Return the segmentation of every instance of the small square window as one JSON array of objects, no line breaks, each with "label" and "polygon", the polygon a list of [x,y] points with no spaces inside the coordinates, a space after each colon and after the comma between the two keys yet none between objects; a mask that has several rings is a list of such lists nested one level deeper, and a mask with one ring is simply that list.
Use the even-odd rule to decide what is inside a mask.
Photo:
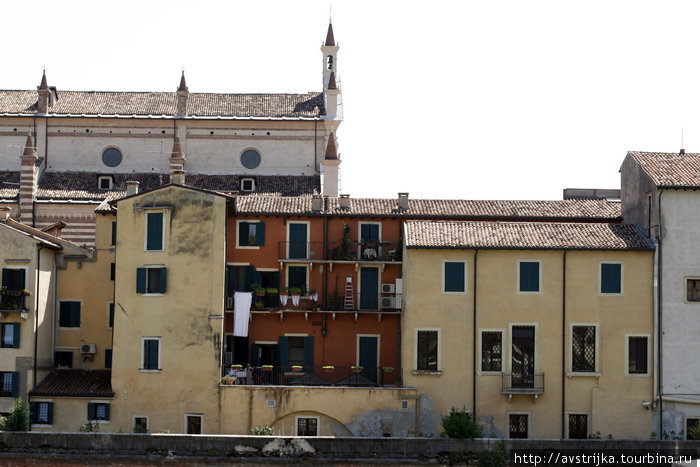
[{"label": "small square window", "polygon": [[600,263],[600,290],[601,294],[622,294],[622,263]]},{"label": "small square window", "polygon": [[251,192],[255,190],[255,180],[252,178],[245,178],[241,179],[241,191],[246,192]]},{"label": "small square window", "polygon": [[110,404],[105,402],[98,402],[94,403],[88,403],[88,420],[93,421],[108,421],[110,418]]},{"label": "small square window", "polygon": [[167,272],[165,267],[149,267],[145,268],[137,268],[137,293],[144,294],[164,294],[166,291],[166,274]]},{"label": "small square window", "polygon": [[59,327],[68,328],[76,328],[80,327],[81,309],[81,303],[77,301],[60,301],[59,318]]},{"label": "small square window", "polygon": [[295,436],[318,436],[319,417],[297,417],[296,430]]},{"label": "small square window", "polygon": [[186,428],[186,434],[202,434],[203,416],[201,415],[186,414],[185,418]]},{"label": "small square window", "polygon": [[19,373],[17,372],[0,372],[0,397],[17,397],[18,393]]},{"label": "small square window", "polygon": [[519,261],[519,292],[540,292],[540,261]]},{"label": "small square window", "polygon": [[149,423],[148,417],[142,416],[134,416],[134,422],[133,433],[149,433]]},{"label": "small square window", "polygon": [[57,368],[72,368],[73,358],[73,351],[56,351],[54,354],[54,363]]},{"label": "small square window", "polygon": [[260,246],[264,246],[265,242],[265,222],[252,222],[238,221],[238,246],[241,247]]},{"label": "small square window", "polygon": [[53,402],[43,402],[32,402],[30,405],[30,423],[33,424],[51,425],[53,417]]},{"label": "small square window", "polygon": [[700,418],[696,417],[692,417],[686,418],[686,424],[685,431],[687,440],[700,440]]},{"label": "small square window", "polygon": [[700,279],[696,278],[686,280],[687,297],[687,301],[692,302],[700,302]]},{"label": "small square window", "polygon": [[101,190],[108,190],[112,189],[113,182],[112,177],[108,176],[100,176],[98,180],[98,188]]},{"label": "small square window", "polygon": [[444,273],[443,290],[445,292],[455,292],[462,293],[466,291],[465,283],[465,263],[462,261],[445,261],[443,275]]}]

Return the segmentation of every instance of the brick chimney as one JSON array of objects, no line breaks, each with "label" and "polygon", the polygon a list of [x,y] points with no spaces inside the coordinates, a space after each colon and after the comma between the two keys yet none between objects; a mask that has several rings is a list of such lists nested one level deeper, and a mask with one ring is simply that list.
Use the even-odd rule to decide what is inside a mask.
[{"label": "brick chimney", "polygon": [[339,201],[338,199],[339,207],[342,209],[349,209],[350,207],[350,195],[348,194],[340,194]]},{"label": "brick chimney", "polygon": [[408,204],[408,199],[409,193],[405,192],[400,192],[402,193],[398,193],[398,198],[397,202],[399,210],[408,210],[409,205]]},{"label": "brick chimney", "polygon": [[34,226],[34,215],[33,204],[37,189],[38,171],[38,159],[31,134],[29,131],[21,160],[20,194],[19,192],[19,219],[23,224]]},{"label": "brick chimney", "polygon": [[[184,164],[186,160],[181,148],[179,137],[176,134],[174,141],[172,152],[169,159],[170,167],[170,182],[183,185],[185,184],[185,175]],[[177,177],[178,181],[174,181]]]}]

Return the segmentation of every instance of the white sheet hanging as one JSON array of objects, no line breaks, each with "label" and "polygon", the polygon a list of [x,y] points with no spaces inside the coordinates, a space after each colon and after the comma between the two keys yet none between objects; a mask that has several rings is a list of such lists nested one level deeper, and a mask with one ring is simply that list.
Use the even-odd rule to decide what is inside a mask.
[{"label": "white sheet hanging", "polygon": [[234,336],[248,337],[248,329],[251,305],[252,305],[252,292],[235,292],[234,299]]}]

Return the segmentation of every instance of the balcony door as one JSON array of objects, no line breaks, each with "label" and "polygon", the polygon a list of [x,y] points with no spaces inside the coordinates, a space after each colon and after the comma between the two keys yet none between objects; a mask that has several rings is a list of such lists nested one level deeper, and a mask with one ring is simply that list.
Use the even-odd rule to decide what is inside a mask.
[{"label": "balcony door", "polygon": [[374,383],[377,383],[378,351],[378,336],[358,336],[358,365],[363,367],[361,375]]},{"label": "balcony door", "polygon": [[379,271],[379,269],[375,267],[362,267],[360,270],[360,310],[378,310]]},{"label": "balcony door", "polygon": [[535,362],[535,330],[534,326],[512,326],[512,362],[511,371],[512,375],[511,384],[514,388],[534,388]]},{"label": "balcony door", "polygon": [[288,240],[289,240],[288,253],[288,259],[307,259],[308,223],[289,223],[288,227],[289,231]]}]

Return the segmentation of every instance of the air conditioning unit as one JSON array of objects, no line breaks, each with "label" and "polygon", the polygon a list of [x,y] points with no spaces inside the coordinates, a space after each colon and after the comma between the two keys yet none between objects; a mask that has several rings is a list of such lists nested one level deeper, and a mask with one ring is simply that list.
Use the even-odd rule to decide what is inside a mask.
[{"label": "air conditioning unit", "polygon": [[234,303],[234,298],[232,297],[227,297],[226,300],[226,309],[233,309]]},{"label": "air conditioning unit", "polygon": [[402,278],[398,278],[396,279],[395,288],[395,293],[399,295],[401,295],[403,292],[403,280]]},{"label": "air conditioning unit", "polygon": [[389,296],[391,297],[380,297],[380,308],[383,309],[395,309],[396,307],[396,303],[395,305],[396,300],[394,296]]},{"label": "air conditioning unit", "polygon": [[386,294],[394,294],[395,292],[395,284],[389,283],[382,283],[381,286],[381,293]]},{"label": "air conditioning unit", "polygon": [[82,344],[81,347],[81,353],[85,355],[91,355],[96,353],[96,345],[94,344]]}]

